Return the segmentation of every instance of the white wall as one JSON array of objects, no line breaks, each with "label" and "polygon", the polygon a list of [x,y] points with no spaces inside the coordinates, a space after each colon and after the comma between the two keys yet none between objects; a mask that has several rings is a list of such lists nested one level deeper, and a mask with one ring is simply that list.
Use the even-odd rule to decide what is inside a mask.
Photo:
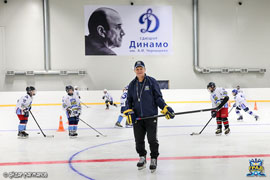
[{"label": "white wall", "polygon": [[[23,76],[5,77],[2,71],[0,75],[0,90],[24,90],[26,85],[34,84],[39,90],[62,90],[66,84],[75,84],[81,87],[96,90],[105,88],[112,89],[122,89],[134,76],[132,69],[134,62],[139,59],[145,61],[148,74],[160,80],[170,80],[170,87],[175,89],[184,88],[204,88],[209,81],[216,81],[220,86],[231,87],[239,84],[243,87],[270,87],[269,73],[264,74],[197,74],[193,71],[192,40],[192,0],[134,0],[135,5],[171,5],[173,9],[173,24],[174,54],[170,56],[146,56],[84,57],[84,21],[83,6],[91,4],[112,5],[128,5],[130,0],[56,0],[49,0],[50,7],[51,51],[52,69],[85,69],[89,73],[85,76],[43,76],[27,77]],[[200,61],[202,66],[257,67],[264,67],[269,71],[269,64],[268,60],[270,56],[269,50],[270,10],[270,0],[243,0],[243,6],[239,6],[236,0],[200,0],[200,19]],[[5,63],[5,69],[27,70],[39,70],[43,68],[43,60],[44,56],[43,47],[42,6],[41,0],[9,0],[7,5],[0,1],[0,26],[5,27],[5,56],[0,58],[0,64]]]}]

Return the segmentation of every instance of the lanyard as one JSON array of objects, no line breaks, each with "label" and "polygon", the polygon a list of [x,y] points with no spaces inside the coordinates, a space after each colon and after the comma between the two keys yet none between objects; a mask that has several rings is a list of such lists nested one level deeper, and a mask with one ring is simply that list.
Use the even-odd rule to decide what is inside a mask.
[{"label": "lanyard", "polygon": [[139,90],[138,85],[139,87],[139,83],[137,80],[136,88],[137,94],[138,102],[140,102],[142,94],[146,81],[146,76],[143,83],[143,84],[141,88],[140,94],[139,95]]}]

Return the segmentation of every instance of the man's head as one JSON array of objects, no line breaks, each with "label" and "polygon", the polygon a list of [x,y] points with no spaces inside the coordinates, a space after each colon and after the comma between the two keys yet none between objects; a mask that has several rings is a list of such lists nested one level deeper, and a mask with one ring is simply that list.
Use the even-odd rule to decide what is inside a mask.
[{"label": "man's head", "polygon": [[236,88],[237,88],[238,91],[240,88],[239,84]]},{"label": "man's head", "polygon": [[66,91],[68,95],[72,96],[74,92],[74,88],[70,85],[66,86]]},{"label": "man's head", "polygon": [[209,91],[210,92],[214,92],[216,88],[216,86],[214,82],[209,82],[207,86],[207,88]]},{"label": "man's head", "polygon": [[136,74],[137,78],[140,78],[138,79],[143,78],[144,78],[146,70],[145,65],[143,61],[137,61],[134,66],[134,71]]},{"label": "man's head", "polygon": [[103,91],[105,95],[107,93],[107,89],[105,89]]},{"label": "man's head", "polygon": [[78,86],[74,86],[74,90],[78,91],[76,90],[78,90]]},{"label": "man's head", "polygon": [[28,87],[26,87],[26,91],[29,96],[31,96],[31,97],[36,95],[35,88],[36,87],[30,86]]},{"label": "man's head", "polygon": [[95,10],[91,15],[88,22],[88,27],[90,35],[91,35],[100,39],[104,42],[106,46],[111,47],[120,47],[122,42],[122,38],[125,34],[122,28],[122,21],[120,16],[118,12],[110,8],[108,8],[103,7]]},{"label": "man's head", "polygon": [[235,96],[238,94],[238,90],[237,89],[233,89],[232,91],[232,95]]}]

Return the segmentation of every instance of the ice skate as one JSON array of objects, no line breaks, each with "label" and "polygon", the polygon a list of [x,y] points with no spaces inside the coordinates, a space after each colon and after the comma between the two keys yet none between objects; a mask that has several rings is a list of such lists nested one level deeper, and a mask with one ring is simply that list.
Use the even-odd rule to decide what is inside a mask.
[{"label": "ice skate", "polygon": [[237,119],[238,123],[239,122],[243,121],[243,116],[241,114]]},{"label": "ice skate", "polygon": [[146,166],[146,157],[145,156],[141,156],[139,162],[137,164],[138,170],[141,170],[145,168]]},{"label": "ice skate", "polygon": [[76,138],[78,134],[74,131],[69,131],[69,137],[72,139]]},{"label": "ice skate", "polygon": [[217,136],[223,135],[222,134],[222,129],[220,129],[218,128],[215,133]]},{"label": "ice skate", "polygon": [[126,124],[125,127],[128,128],[132,128],[133,126],[129,124]]},{"label": "ice skate", "polygon": [[257,122],[259,120],[259,116],[258,115],[254,115],[256,116],[254,117]]},{"label": "ice skate", "polygon": [[118,122],[116,122],[115,127],[116,128],[123,128],[123,126]]},{"label": "ice skate", "polygon": [[151,171],[151,173],[154,173],[156,171],[157,165],[157,159],[151,158],[151,162],[149,167]]},{"label": "ice skate", "polygon": [[29,134],[24,131],[19,131],[18,134],[18,138],[20,139],[24,139],[28,138]]},{"label": "ice skate", "polygon": [[226,128],[224,133],[225,135],[229,135],[230,131],[230,128]]}]

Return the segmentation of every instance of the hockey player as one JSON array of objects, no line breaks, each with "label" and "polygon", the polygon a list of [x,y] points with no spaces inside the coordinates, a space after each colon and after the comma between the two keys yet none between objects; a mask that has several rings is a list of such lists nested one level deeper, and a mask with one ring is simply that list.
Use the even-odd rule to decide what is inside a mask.
[{"label": "hockey player", "polygon": [[107,111],[109,109],[109,105],[112,105],[116,107],[118,106],[114,103],[113,102],[113,97],[108,93],[107,89],[104,89],[103,93],[104,91],[104,96],[101,98],[105,100],[106,108]]},{"label": "hockey player", "polygon": [[[124,117],[123,113],[126,109],[127,111],[127,98],[128,86],[123,89],[123,93],[120,99],[121,107],[120,113],[121,113],[118,118],[117,123],[116,121],[115,127],[124,127],[121,124],[121,122]],[[126,128],[128,128],[132,127],[132,124],[129,124],[127,120],[126,123]]]},{"label": "hockey player", "polygon": [[17,99],[16,109],[16,113],[20,121],[18,128],[18,137],[21,138],[27,138],[29,134],[25,132],[27,123],[28,122],[29,112],[31,109],[32,102],[33,100],[33,95],[34,97],[36,93],[35,91],[35,87],[31,86],[27,87],[26,88],[27,95],[23,96],[18,100]]},{"label": "hockey player", "polygon": [[239,84],[236,88],[239,93],[243,93],[242,89],[241,91]]},{"label": "hockey player", "polygon": [[236,113],[238,116],[237,120],[240,121],[244,120],[243,119],[243,117],[241,113],[240,112],[242,108],[246,113],[247,113],[254,117],[256,121],[259,119],[259,116],[254,114],[250,109],[249,111],[249,109],[246,102],[245,96],[236,89],[232,90],[232,95],[234,96],[235,102],[234,107],[236,107]]},{"label": "hockey player", "polygon": [[[228,117],[228,103],[226,103],[223,108],[222,108],[218,111],[215,110],[211,112],[212,117],[215,118],[216,118],[217,126],[216,135],[221,135],[222,133],[222,121],[225,128],[225,135],[228,135],[230,132]],[[216,107],[220,105],[222,101],[227,95],[227,91],[223,88],[216,88],[216,86],[214,82],[210,82],[207,86],[207,88],[211,94],[210,97],[212,104],[213,107]]]},{"label": "hockey player", "polygon": [[246,97],[243,91],[240,87],[239,84],[236,88],[239,94],[240,92],[241,94],[241,96],[246,99]]},{"label": "hockey player", "polygon": [[80,99],[81,99],[78,88],[78,86],[74,86],[74,94],[78,96],[79,98]]},{"label": "hockey player", "polygon": [[157,118],[153,118],[141,120],[136,119],[146,117],[153,116],[158,114],[158,107],[163,110],[160,112],[165,115],[167,119],[171,119],[175,117],[173,109],[166,104],[164,100],[158,84],[156,80],[151,77],[146,75],[145,63],[141,61],[137,61],[134,66],[134,71],[136,76],[130,83],[128,87],[128,94],[127,98],[128,108],[124,113],[125,116],[127,116],[128,122],[133,123],[133,128],[136,146],[136,150],[140,157],[140,161],[136,164],[139,170],[145,168],[146,164],[146,158],[147,152],[145,148],[145,137],[147,134],[147,139],[150,146],[150,152],[151,160],[149,168],[153,173],[157,167],[157,159],[159,155],[159,145],[157,137],[157,127],[158,122]]},{"label": "hockey player", "polygon": [[74,88],[70,85],[66,87],[67,96],[66,94],[62,99],[62,105],[64,109],[65,109],[69,124],[68,131],[69,129],[69,136],[71,137],[75,137],[78,135],[77,132],[77,126],[79,121],[79,117],[81,113],[81,107],[80,100],[78,96],[74,94]]}]

